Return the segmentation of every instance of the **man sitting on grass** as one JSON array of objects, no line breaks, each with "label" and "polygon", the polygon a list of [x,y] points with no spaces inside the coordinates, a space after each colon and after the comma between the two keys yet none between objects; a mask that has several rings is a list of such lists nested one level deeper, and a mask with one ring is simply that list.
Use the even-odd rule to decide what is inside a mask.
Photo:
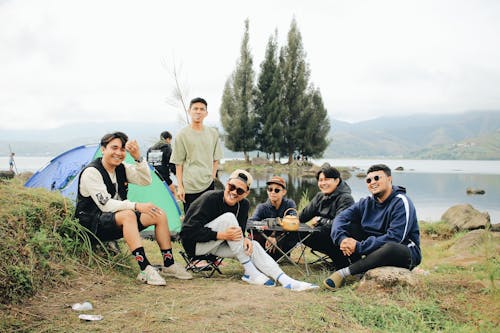
[{"label": "man sitting on grass", "polygon": [[372,196],[362,199],[339,214],[334,220],[331,232],[332,241],[352,263],[336,271],[324,281],[324,285],[327,289],[336,290],[341,287],[345,278],[350,275],[360,274],[377,267],[386,266],[393,266],[412,269],[421,263],[420,239],[418,223],[415,208],[411,200],[407,197],[405,187],[393,186],[390,168],[382,163],[370,167],[367,172],[366,183]]},{"label": "man sitting on grass", "polygon": [[193,202],[186,214],[180,235],[184,247],[189,256],[211,254],[221,257],[235,258],[243,265],[244,271],[242,280],[250,284],[269,286],[274,286],[277,280],[284,288],[296,291],[303,291],[318,288],[318,286],[305,282],[294,280],[283,272],[279,266],[266,252],[258,242],[249,239],[244,236],[250,203],[246,198],[250,192],[250,187],[253,180],[252,176],[245,170],[237,170],[232,173],[223,190],[205,192]]},{"label": "man sitting on grass", "polygon": [[[75,214],[81,224],[91,231],[101,242],[123,238],[140,266],[140,272],[136,279],[151,285],[166,285],[165,281],[154,267],[150,265],[141,242],[140,231],[151,225],[155,225],[155,237],[161,251],[164,262],[164,266],[159,269],[162,274],[180,279],[189,279],[193,278],[183,267],[174,262],[170,234],[166,214],[152,203],[140,203],[127,200],[128,184],[147,185],[151,183],[151,174],[147,162],[141,159],[139,147],[135,140],[129,141],[127,135],[121,132],[106,134],[101,140],[102,158],[98,158],[89,164],[82,172],[79,179],[77,201]],[[132,164],[124,163],[127,150],[137,163]]]}]

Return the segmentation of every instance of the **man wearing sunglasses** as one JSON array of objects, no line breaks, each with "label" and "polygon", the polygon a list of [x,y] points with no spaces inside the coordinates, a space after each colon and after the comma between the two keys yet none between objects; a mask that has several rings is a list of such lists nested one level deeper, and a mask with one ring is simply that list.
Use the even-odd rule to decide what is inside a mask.
[{"label": "man wearing sunglasses", "polygon": [[[254,221],[261,221],[267,218],[283,218],[284,212],[290,208],[296,208],[296,204],[293,199],[286,198],[286,181],[281,177],[277,176],[273,176],[266,182],[268,199],[265,203],[262,203],[257,206],[253,215],[249,220]],[[276,237],[280,235],[279,233],[275,232],[266,231],[266,235],[270,238],[267,240],[261,235],[257,233],[254,234],[254,239],[265,248],[272,257],[276,260],[282,256],[271,243],[276,244]],[[297,239],[294,240],[285,236],[280,239],[278,245],[286,254],[297,243]]]},{"label": "man wearing sunglasses", "polygon": [[246,170],[235,170],[230,176],[223,190],[209,191],[204,193],[192,203],[191,207],[186,214],[180,235],[183,246],[189,256],[211,254],[226,258],[235,258],[243,265],[244,271],[242,280],[250,284],[269,286],[274,286],[277,280],[284,288],[296,291],[303,291],[318,288],[318,286],[293,279],[284,273],[279,266],[258,243],[245,237],[246,225],[250,204],[246,198],[250,192],[250,187],[253,180],[252,176]]},{"label": "man wearing sunglasses", "polygon": [[352,205],[354,200],[351,194],[351,190],[347,183],[342,179],[339,170],[329,165],[324,165],[316,175],[319,191],[301,212],[299,218],[301,223],[305,223],[310,222],[319,229],[319,232],[315,232],[303,243],[313,250],[326,254],[331,258],[335,267],[344,267],[348,263],[346,259],[338,248],[334,246],[330,236],[332,223],[334,219],[339,213]]},{"label": "man wearing sunglasses", "polygon": [[383,266],[393,266],[412,269],[421,263],[420,240],[418,222],[414,205],[406,195],[406,191],[404,187],[392,185],[391,169],[382,163],[370,167],[367,172],[366,183],[371,196],[362,199],[336,217],[332,229],[331,236],[334,242],[340,249],[345,257],[353,263],[336,271],[324,281],[324,285],[327,289],[336,290],[341,287],[345,278],[350,275],[362,274],[371,269]]}]

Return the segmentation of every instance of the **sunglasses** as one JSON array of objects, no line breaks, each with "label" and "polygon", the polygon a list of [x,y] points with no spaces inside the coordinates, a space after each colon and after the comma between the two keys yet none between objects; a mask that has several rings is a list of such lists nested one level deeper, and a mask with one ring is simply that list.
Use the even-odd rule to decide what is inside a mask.
[{"label": "sunglasses", "polygon": [[269,192],[273,192],[274,190],[274,193],[278,193],[283,189],[279,188],[274,188],[268,187],[267,190]]},{"label": "sunglasses", "polygon": [[236,189],[236,193],[239,195],[242,195],[247,192],[245,190],[234,185],[230,183],[228,183],[228,186],[229,192],[235,191]]},{"label": "sunglasses", "polygon": [[379,181],[382,177],[383,176],[376,175],[372,178],[366,178],[365,180],[367,184],[369,184],[373,181],[371,180],[375,181]]}]

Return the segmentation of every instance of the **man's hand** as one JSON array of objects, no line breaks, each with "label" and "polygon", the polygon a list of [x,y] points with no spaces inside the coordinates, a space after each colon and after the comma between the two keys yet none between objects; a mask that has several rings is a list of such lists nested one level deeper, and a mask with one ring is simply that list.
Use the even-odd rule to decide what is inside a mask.
[{"label": "man's hand", "polygon": [[244,246],[245,254],[250,257],[253,251],[253,246],[252,241],[248,238],[244,238]]},{"label": "man's hand", "polygon": [[136,203],[135,206],[135,210],[136,210],[143,214],[148,214],[152,216],[152,217],[161,216],[163,213],[162,209],[158,208],[158,207],[151,203]]},{"label": "man's hand", "polygon": [[136,140],[129,140],[125,145],[125,149],[127,150],[134,159],[134,160],[138,160],[140,157],[140,149],[138,144]]},{"label": "man's hand", "polygon": [[235,241],[239,240],[243,238],[243,234],[241,228],[239,227],[230,227],[224,231],[219,231],[217,234],[217,239],[219,239],[231,241]]},{"label": "man's hand", "polygon": [[275,247],[277,242],[275,237],[270,236],[266,241],[265,246],[265,250],[268,250],[268,252],[272,253],[276,252],[276,247]]},{"label": "man's hand", "polygon": [[185,191],[182,185],[178,184],[177,189],[177,196],[179,199],[180,200],[185,203]]},{"label": "man's hand", "polygon": [[353,238],[352,238],[348,237],[350,238],[346,238],[341,242],[340,247],[340,249],[343,253],[346,256],[350,256],[355,252],[357,241]]}]

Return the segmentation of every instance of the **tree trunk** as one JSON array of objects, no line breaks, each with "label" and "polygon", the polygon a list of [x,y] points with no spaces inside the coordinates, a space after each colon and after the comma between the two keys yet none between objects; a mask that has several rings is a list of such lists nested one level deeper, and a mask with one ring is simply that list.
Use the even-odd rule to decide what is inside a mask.
[{"label": "tree trunk", "polygon": [[248,152],[244,152],[245,162],[248,162],[246,163],[250,162],[249,153]]}]

